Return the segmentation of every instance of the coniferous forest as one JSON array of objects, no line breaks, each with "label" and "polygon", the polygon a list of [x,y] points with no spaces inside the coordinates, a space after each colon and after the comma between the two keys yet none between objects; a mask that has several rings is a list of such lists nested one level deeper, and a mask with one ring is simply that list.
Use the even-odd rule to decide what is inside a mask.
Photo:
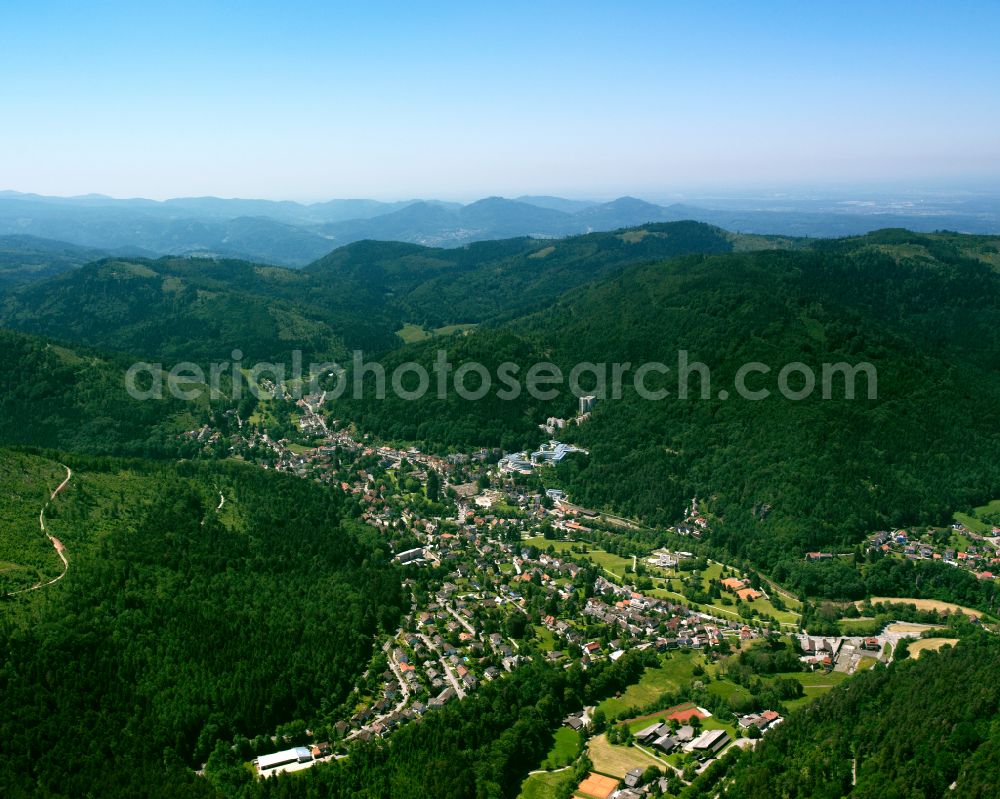
[{"label": "coniferous forest", "polygon": [[[212,795],[212,788],[193,775],[221,738],[251,737],[298,719],[313,719],[321,704],[342,702],[369,658],[374,634],[394,627],[407,600],[382,548],[330,491],[307,481],[237,465],[168,465],[68,457],[67,464],[89,476],[60,503],[52,521],[72,556],[72,579],[48,588],[41,598],[5,598],[0,693],[3,751],[0,778],[6,796],[151,796]],[[222,492],[231,510],[215,513]]]}]

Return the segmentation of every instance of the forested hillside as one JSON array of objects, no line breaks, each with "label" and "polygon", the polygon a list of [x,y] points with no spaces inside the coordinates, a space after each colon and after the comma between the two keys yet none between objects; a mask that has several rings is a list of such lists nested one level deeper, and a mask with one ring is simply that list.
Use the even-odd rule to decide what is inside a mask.
[{"label": "forested hillside", "polygon": [[938,653],[922,653],[918,661],[905,661],[857,675],[767,735],[756,751],[743,757],[722,795],[731,799],[761,799],[773,797],[820,799],[910,799],[914,797],[991,797],[996,795],[1000,740],[1000,647],[995,638],[984,635]]},{"label": "forested hillside", "polygon": [[[291,351],[299,349],[317,357],[341,353],[344,347],[336,331],[325,321],[326,313],[308,305],[308,283],[300,272],[272,267],[260,267],[245,262],[173,259],[153,261],[111,259],[97,262],[47,281],[32,284],[0,301],[0,321],[6,326],[76,344],[82,344],[170,362],[189,361],[229,360],[233,349],[240,349],[248,359],[289,359]],[[290,293],[302,301],[283,300],[283,293]],[[301,293],[292,292],[296,282]]]},{"label": "forested hillside", "polygon": [[49,280],[41,280],[0,297],[0,325],[60,340],[169,361],[226,361],[237,347],[248,360],[289,360],[291,351],[303,350],[306,360],[342,357],[346,348],[376,353],[396,348],[403,342],[395,333],[408,323],[436,327],[510,319],[547,306],[566,289],[615,274],[628,265],[690,253],[727,252],[733,245],[726,233],[702,224],[685,222],[654,226],[642,230],[590,235],[549,242],[523,238],[474,244],[458,249],[435,249],[391,242],[362,242],[337,250],[302,271],[237,261],[204,259],[106,259]]},{"label": "forested hillside", "polygon": [[[607,402],[575,436],[593,455],[567,464],[562,477],[583,503],[612,504],[651,518],[671,519],[695,493],[708,500],[721,520],[715,542],[770,566],[783,555],[828,547],[850,547],[864,531],[919,522],[946,521],[953,511],[998,494],[1000,479],[995,453],[1000,445],[1000,336],[1000,275],[987,263],[952,252],[950,258],[897,258],[866,241],[845,252],[764,253],[689,260],[635,270],[629,282],[609,283],[576,296],[526,327],[568,362],[621,360],[662,361],[675,369],[679,348],[712,368],[710,399],[647,401],[627,393],[621,402]],[[819,378],[822,363],[872,363],[877,370],[877,399],[868,399],[866,379],[859,378],[855,399],[845,399],[842,379],[835,380],[829,400],[818,391],[799,402],[779,396],[773,374],[793,361],[807,364]],[[750,381],[753,388],[769,388],[772,396],[760,401],[741,400],[733,391],[735,370],[748,361],[766,364],[773,373]],[[692,397],[698,397],[698,376],[690,381]],[[719,399],[719,390],[729,390],[730,399]]]},{"label": "forested hillside", "polygon": [[[321,704],[342,702],[370,655],[372,636],[381,629],[393,629],[406,604],[397,576],[369,529],[350,520],[338,497],[316,483],[236,464],[162,466],[60,455],[74,471],[74,478],[47,513],[52,530],[65,544],[71,563],[66,578],[44,590],[4,600],[0,608],[0,792],[5,796],[211,796],[211,786],[193,775],[219,739],[266,734],[294,719],[310,720]],[[2,468],[19,463],[24,456],[0,451]],[[4,528],[0,542],[9,542],[17,531]]]},{"label": "forested hillside", "polygon": [[139,401],[128,395],[124,378],[131,361],[124,356],[63,347],[35,337],[0,329],[0,443],[38,446],[89,453],[124,454],[156,457],[186,452],[177,435],[197,426],[209,413],[208,399],[186,402],[171,398],[166,391],[163,399]]},{"label": "forested hillside", "polygon": [[516,239],[475,243],[459,249],[434,249],[396,243],[364,242],[339,249],[304,270],[314,275],[324,291],[381,291],[402,320],[434,327],[455,323],[472,323],[507,320],[547,306],[568,289],[617,274],[627,265],[688,254],[729,252],[733,247],[729,235],[717,228],[691,221],[644,226],[635,230],[593,234],[554,240]]},{"label": "forested hillside", "polygon": [[48,278],[79,267],[105,256],[102,251],[62,242],[22,235],[0,236],[0,290],[11,287]]},{"label": "forested hillside", "polygon": [[53,491],[65,477],[65,470],[53,461],[24,453],[4,451],[0,459],[0,597],[11,591],[23,590],[57,575],[62,565],[52,545],[40,530],[39,513]]}]

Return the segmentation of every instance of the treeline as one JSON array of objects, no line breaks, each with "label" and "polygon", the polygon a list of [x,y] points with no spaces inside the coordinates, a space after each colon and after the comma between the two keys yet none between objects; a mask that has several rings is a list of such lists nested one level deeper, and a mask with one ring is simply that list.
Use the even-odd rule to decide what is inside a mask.
[{"label": "treeline", "polygon": [[[133,478],[114,486],[115,461],[70,457],[75,470],[106,470],[109,496],[96,495],[91,484],[88,515],[112,513],[116,503],[143,505],[139,512],[125,514],[111,534],[70,551],[71,568],[65,580],[32,597],[4,604],[0,663],[0,792],[5,795],[94,796],[164,796],[209,793],[191,771],[205,761],[219,739],[267,734],[297,718],[304,725],[318,717],[320,708],[342,702],[370,657],[374,635],[395,628],[407,601],[385,552],[369,529],[345,518],[339,497],[318,484],[237,464],[182,464],[174,468],[130,463]],[[225,511],[215,512],[220,489],[226,492]]]}]

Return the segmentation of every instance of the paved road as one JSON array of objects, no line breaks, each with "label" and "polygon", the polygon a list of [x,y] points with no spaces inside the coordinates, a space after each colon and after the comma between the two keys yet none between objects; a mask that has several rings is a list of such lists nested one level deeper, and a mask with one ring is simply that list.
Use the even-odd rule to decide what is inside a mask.
[{"label": "paved road", "polygon": [[[396,676],[400,683],[402,696],[400,700],[394,708],[382,714],[375,716],[359,728],[349,733],[345,738],[346,741],[350,741],[364,731],[369,729],[376,723],[384,720],[393,714],[402,710],[408,702],[409,698],[409,689],[390,654],[388,661],[390,668]],[[392,638],[383,645],[382,649],[388,654],[390,650]],[[404,631],[400,628],[397,632],[397,636]]]},{"label": "paved road", "polygon": [[438,661],[442,668],[448,680],[451,684],[460,700],[465,698],[466,694],[460,683],[443,654],[425,634],[418,634],[430,651],[435,652],[438,656]]},{"label": "paved road", "polygon": [[410,692],[408,684],[404,678],[401,670],[395,660],[390,656],[388,660],[390,668],[397,679],[400,685],[402,696],[402,700],[401,704],[404,705],[409,698]]},{"label": "paved road", "polygon": [[474,637],[476,636],[476,631],[468,621],[466,620],[452,608],[449,605],[448,611],[466,630],[470,634]]}]

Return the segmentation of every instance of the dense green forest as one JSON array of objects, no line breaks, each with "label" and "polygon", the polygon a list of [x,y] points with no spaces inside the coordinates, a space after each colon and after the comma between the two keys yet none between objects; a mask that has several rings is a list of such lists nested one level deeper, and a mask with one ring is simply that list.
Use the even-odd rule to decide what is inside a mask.
[{"label": "dense green forest", "polygon": [[61,565],[52,545],[42,533],[39,524],[39,513],[51,493],[65,477],[65,470],[52,461],[25,453],[5,452],[0,456],[0,597],[8,592],[27,588],[45,579],[50,579],[59,573]]},{"label": "dense green forest", "polygon": [[[76,475],[48,512],[52,529],[66,545],[72,565],[65,579],[45,590],[5,599],[0,606],[0,791],[6,796],[187,796],[212,793],[191,771],[209,756],[217,740],[268,733],[294,719],[310,720],[321,704],[342,702],[370,657],[372,637],[381,630],[394,629],[406,604],[398,578],[369,528],[351,521],[337,496],[318,484],[237,464],[180,464],[174,467],[61,455]],[[0,463],[17,463],[21,455],[0,453]]]},{"label": "dense green forest", "polygon": [[302,350],[317,358],[342,353],[342,339],[324,319],[325,314],[307,303],[282,299],[282,293],[296,284],[307,301],[308,282],[302,272],[274,267],[259,267],[245,262],[198,259],[125,260],[111,258],[21,289],[0,300],[0,324],[76,344],[83,344],[171,362],[229,360],[233,350],[240,349],[248,360],[278,359],[289,360],[292,350]]},{"label": "dense green forest", "polygon": [[126,392],[125,375],[131,361],[124,356],[56,345],[46,340],[0,329],[0,443],[38,446],[79,452],[157,457],[185,453],[185,447],[177,435],[199,425],[209,411],[207,396],[197,401],[184,402],[171,398],[166,391],[163,399],[138,401]]},{"label": "dense green forest", "polygon": [[524,238],[472,244],[458,249],[436,249],[392,242],[361,242],[341,248],[302,270],[202,258],[105,259],[51,279],[38,281],[0,295],[0,325],[69,342],[171,361],[229,360],[232,350],[240,349],[247,360],[289,360],[291,351],[302,350],[307,360],[343,356],[345,347],[377,354],[402,344],[396,332],[409,322],[432,327],[508,319],[545,307],[566,289],[618,273],[626,265],[691,253],[730,251],[733,246],[727,233],[701,223],[680,222],[649,226],[641,231],[594,234],[550,242]]},{"label": "dense green forest", "polygon": [[[840,797],[904,799],[915,797],[995,797],[1000,749],[1000,643],[985,634],[936,653],[923,652],[917,661],[907,660],[859,674],[767,734],[757,750],[734,767],[722,796],[734,799],[754,799],[779,796],[788,799],[836,799]],[[851,773],[856,761],[856,783]]]},{"label": "dense green forest", "polygon": [[72,270],[105,256],[102,251],[72,244],[24,235],[0,235],[0,290],[33,282]]},{"label": "dense green forest", "polygon": [[315,276],[324,291],[352,292],[381,290],[401,320],[434,327],[455,323],[500,322],[546,307],[567,289],[615,275],[628,265],[694,253],[723,253],[734,249],[729,234],[711,226],[692,221],[647,225],[638,230],[591,234],[549,241],[524,238],[474,243],[458,249],[433,249],[397,243],[363,242],[339,249],[303,270]]}]

